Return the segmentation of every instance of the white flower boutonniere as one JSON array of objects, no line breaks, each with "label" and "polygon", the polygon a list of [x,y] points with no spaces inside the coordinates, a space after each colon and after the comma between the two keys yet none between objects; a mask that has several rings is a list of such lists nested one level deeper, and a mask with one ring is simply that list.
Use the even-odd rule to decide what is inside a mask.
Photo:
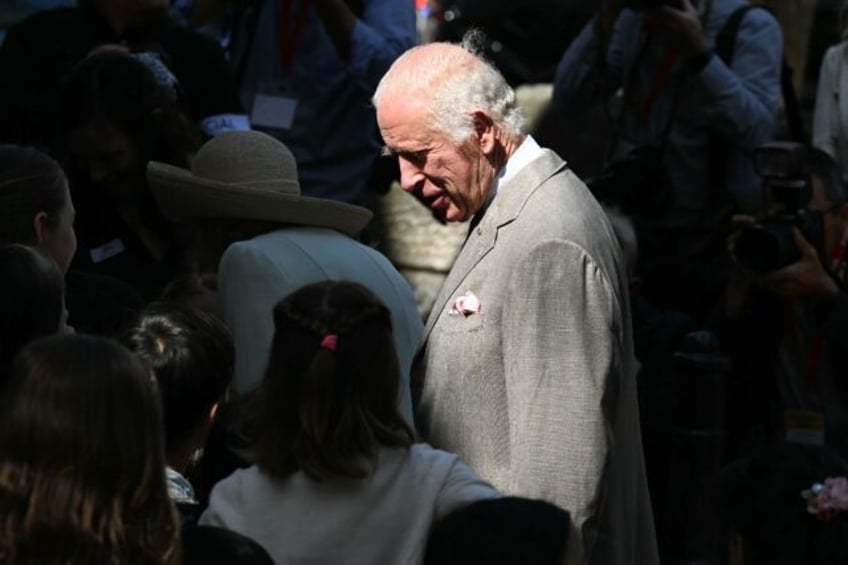
[{"label": "white flower boutonniere", "polygon": [[461,315],[466,317],[470,315],[479,313],[481,310],[481,305],[480,301],[474,293],[469,290],[455,300],[450,310],[450,315]]}]

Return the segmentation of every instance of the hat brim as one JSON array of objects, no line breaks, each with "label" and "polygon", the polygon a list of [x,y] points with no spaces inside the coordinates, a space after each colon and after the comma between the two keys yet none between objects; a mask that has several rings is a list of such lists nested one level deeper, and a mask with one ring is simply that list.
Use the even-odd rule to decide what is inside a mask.
[{"label": "hat brim", "polygon": [[148,184],[164,216],[174,219],[197,218],[224,218],[275,221],[286,224],[330,228],[354,237],[358,236],[371,220],[373,213],[365,208],[337,201],[298,195],[283,194],[279,192],[229,184],[196,176],[186,169],[159,162],[149,162],[147,169]]}]

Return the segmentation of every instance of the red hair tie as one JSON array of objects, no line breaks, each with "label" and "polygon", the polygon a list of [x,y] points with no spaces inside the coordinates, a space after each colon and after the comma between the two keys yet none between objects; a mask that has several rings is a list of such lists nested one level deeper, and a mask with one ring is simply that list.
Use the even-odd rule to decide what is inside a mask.
[{"label": "red hair tie", "polygon": [[327,349],[333,352],[335,352],[337,348],[338,340],[338,335],[336,334],[329,333],[324,335],[322,339],[320,344],[321,348]]}]

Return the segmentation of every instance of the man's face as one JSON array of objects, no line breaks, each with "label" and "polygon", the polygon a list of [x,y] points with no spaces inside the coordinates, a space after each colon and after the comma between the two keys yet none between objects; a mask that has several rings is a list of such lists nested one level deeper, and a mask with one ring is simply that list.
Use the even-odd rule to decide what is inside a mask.
[{"label": "man's face", "polygon": [[383,138],[389,151],[399,158],[402,188],[415,196],[446,221],[461,222],[470,219],[485,203],[495,172],[489,164],[475,135],[458,148],[449,137],[430,128],[427,122],[423,103],[413,101],[390,99],[383,102],[377,110],[377,118]]}]

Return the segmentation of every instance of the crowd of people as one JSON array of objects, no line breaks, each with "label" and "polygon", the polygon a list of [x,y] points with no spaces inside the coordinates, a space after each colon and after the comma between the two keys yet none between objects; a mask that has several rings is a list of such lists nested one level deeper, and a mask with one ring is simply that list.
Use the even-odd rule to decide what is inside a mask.
[{"label": "crowd of people", "polygon": [[[564,52],[552,78],[552,110],[568,116],[601,105],[614,133],[602,173],[585,179],[529,134],[514,88],[485,56],[483,34],[471,30],[460,43],[416,43],[416,2],[390,0],[80,0],[34,13],[8,29],[0,55],[0,562],[75,564],[475,564],[591,565],[841,563],[848,560],[848,398],[840,353],[848,327],[848,86],[842,78],[847,40],[828,49],[821,66],[810,139],[806,138],[782,55],[782,29],[770,11],[742,0],[605,0]],[[469,233],[425,320],[408,281],[371,242],[375,203],[394,181],[442,222],[465,223]],[[840,20],[848,31],[848,2]]]}]

